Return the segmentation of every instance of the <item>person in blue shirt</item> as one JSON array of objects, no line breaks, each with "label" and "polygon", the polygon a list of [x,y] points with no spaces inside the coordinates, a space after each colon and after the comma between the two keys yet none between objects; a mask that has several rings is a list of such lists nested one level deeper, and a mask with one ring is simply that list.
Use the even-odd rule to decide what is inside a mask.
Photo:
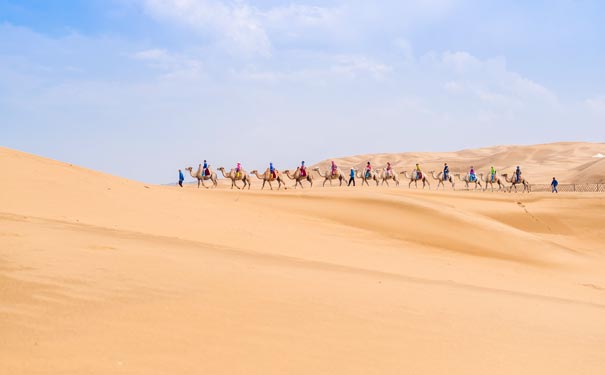
[{"label": "person in blue shirt", "polygon": [[516,169],[515,173],[516,177],[516,181],[518,184],[521,180],[521,171],[519,166],[517,166]]},{"label": "person in blue shirt", "polygon": [[474,168],[472,165],[469,173],[469,178],[470,176],[469,180],[472,182],[474,182],[476,179],[476,175],[474,169]]},{"label": "person in blue shirt", "polygon": [[178,184],[181,186],[179,187],[183,187],[184,176],[181,170],[179,168],[179,179]]},{"label": "person in blue shirt", "polygon": [[449,168],[447,164],[447,163],[444,164],[443,175],[443,180],[446,181],[448,180],[449,172]]},{"label": "person in blue shirt", "polygon": [[557,190],[558,182],[554,176],[551,183],[552,191],[552,193],[558,193],[558,188]]},{"label": "person in blue shirt", "polygon": [[271,161],[270,164],[269,169],[271,176],[271,178],[276,178],[275,168],[274,167]]},{"label": "person in blue shirt", "polygon": [[206,160],[204,160],[202,172],[202,176],[205,176],[208,168],[208,164]]},{"label": "person in blue shirt", "polygon": [[356,169],[352,168],[350,170],[350,178],[348,182],[347,186],[350,186],[352,182],[353,186],[355,186],[355,170]]}]

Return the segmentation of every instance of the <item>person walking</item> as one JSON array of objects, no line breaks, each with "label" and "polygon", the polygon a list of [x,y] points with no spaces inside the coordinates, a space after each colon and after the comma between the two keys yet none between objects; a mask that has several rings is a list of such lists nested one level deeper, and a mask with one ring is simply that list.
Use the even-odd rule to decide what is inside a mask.
[{"label": "person walking", "polygon": [[355,186],[355,170],[356,169],[352,168],[350,170],[350,178],[348,182],[347,186],[350,186],[352,182],[353,186]]},{"label": "person walking", "polygon": [[179,179],[178,183],[180,187],[183,187],[184,176],[182,171],[179,168]]},{"label": "person walking", "polygon": [[558,193],[558,188],[557,190],[558,182],[554,176],[551,183],[552,191],[552,193]]}]

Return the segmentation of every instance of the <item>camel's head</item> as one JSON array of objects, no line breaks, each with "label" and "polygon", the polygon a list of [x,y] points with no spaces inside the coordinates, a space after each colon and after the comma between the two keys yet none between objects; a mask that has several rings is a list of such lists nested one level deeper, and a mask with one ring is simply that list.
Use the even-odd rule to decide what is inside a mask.
[{"label": "camel's head", "polygon": [[217,170],[224,171],[225,170],[224,167],[221,167],[217,168]]},{"label": "camel's head", "polygon": [[319,171],[319,169],[320,168],[316,167],[312,169],[315,171]]},{"label": "camel's head", "polygon": [[192,167],[188,167],[184,169],[187,171],[190,171],[191,172],[193,168]]},{"label": "camel's head", "polygon": [[252,169],[251,174],[256,174],[259,172],[257,170],[253,170]]},{"label": "camel's head", "polygon": [[290,171],[287,169],[283,171],[283,173],[288,174]]},{"label": "camel's head", "polygon": [[436,172],[434,170],[430,170],[432,171],[430,171],[428,172],[432,174]]}]

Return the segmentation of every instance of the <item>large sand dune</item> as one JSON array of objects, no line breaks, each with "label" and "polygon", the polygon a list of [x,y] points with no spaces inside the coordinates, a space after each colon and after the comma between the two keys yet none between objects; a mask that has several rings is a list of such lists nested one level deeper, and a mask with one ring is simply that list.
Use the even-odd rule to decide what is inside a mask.
[{"label": "large sand dune", "polygon": [[[605,194],[504,194],[376,188],[323,188],[258,192],[259,181],[251,191],[211,190],[147,185],[0,147],[0,168],[5,176],[0,187],[0,374],[601,374],[605,373]],[[553,172],[572,178],[576,173],[602,177],[603,161],[590,156],[603,151],[603,144],[553,144],[532,147],[534,151],[505,147],[447,153],[452,163],[511,168],[521,157],[526,173],[547,180]],[[362,164],[370,156],[375,164],[397,159],[401,167],[419,160],[441,166],[444,154],[358,156],[337,160],[341,164]]]}]

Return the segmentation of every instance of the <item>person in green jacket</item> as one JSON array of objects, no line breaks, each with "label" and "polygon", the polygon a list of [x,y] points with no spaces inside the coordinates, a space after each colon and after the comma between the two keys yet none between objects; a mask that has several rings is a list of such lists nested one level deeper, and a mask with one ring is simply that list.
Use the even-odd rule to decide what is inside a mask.
[{"label": "person in green jacket", "polygon": [[495,182],[495,178],[496,172],[495,168],[492,165],[491,167],[491,171],[490,169],[491,177],[491,182]]}]

